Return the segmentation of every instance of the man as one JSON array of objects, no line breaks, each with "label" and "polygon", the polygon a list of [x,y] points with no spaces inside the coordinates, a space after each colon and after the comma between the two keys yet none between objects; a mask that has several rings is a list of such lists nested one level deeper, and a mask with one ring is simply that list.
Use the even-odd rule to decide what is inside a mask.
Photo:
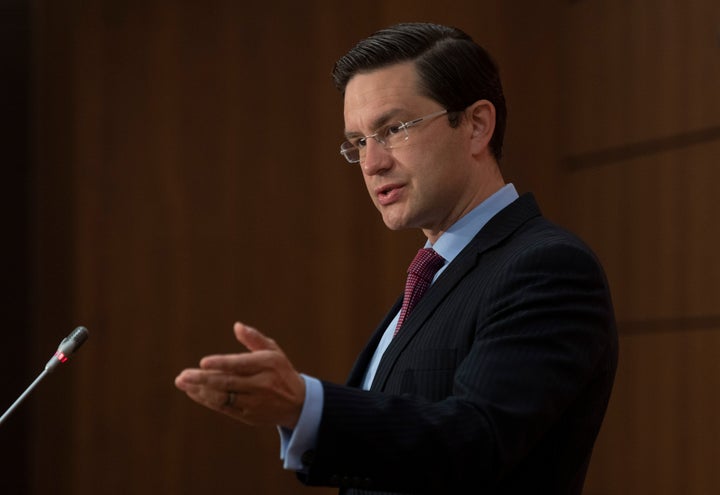
[{"label": "man", "polygon": [[236,336],[251,352],[203,358],[199,369],[182,371],[175,383],[195,401],[250,424],[274,424],[280,427],[285,465],[309,485],[343,486],[342,493],[387,493],[580,494],[591,453],[608,402],[617,363],[617,338],[610,296],[603,270],[594,255],[579,239],[543,218],[531,194],[519,197],[511,183],[506,185],[499,168],[505,123],[505,103],[497,68],[485,51],[459,30],[431,24],[402,24],[383,30],[360,42],[335,65],[334,81],[344,96],[345,141],[340,152],[361,169],[371,198],[389,229],[421,228],[429,241],[419,256],[438,272],[409,275],[430,286],[412,308],[405,307],[413,297],[413,287],[395,304],[361,353],[345,387],[298,374],[277,344],[256,330],[239,323],[235,325]]}]

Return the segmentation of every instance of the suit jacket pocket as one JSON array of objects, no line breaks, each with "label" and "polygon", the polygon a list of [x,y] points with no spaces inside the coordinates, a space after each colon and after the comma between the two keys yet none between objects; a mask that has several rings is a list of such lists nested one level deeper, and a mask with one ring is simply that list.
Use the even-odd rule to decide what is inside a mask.
[{"label": "suit jacket pocket", "polygon": [[413,352],[405,362],[401,386],[401,393],[419,396],[432,401],[438,401],[444,399],[452,393],[455,370],[457,365],[456,361],[457,355],[456,349],[428,349]]}]

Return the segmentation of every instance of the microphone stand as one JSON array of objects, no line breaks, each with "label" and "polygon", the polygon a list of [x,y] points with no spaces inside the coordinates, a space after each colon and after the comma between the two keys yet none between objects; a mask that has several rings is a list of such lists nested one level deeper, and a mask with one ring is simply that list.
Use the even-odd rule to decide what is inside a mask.
[{"label": "microphone stand", "polygon": [[50,371],[50,370],[46,368],[40,374],[32,383],[16,400],[6,411],[0,418],[0,424],[2,424],[11,414],[23,401],[34,389],[40,382]]},{"label": "microphone stand", "polygon": [[0,426],[19,405],[34,389],[47,374],[52,371],[62,363],[66,362],[71,355],[88,339],[88,330],[84,327],[78,326],[65,338],[61,342],[57,350],[47,363],[43,371],[6,411],[0,418]]}]

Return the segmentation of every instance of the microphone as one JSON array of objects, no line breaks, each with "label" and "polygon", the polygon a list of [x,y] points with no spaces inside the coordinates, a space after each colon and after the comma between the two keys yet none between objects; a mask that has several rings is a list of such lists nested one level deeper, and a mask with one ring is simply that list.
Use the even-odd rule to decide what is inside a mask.
[{"label": "microphone", "polygon": [[29,394],[46,375],[56,369],[61,363],[65,363],[69,358],[88,338],[88,332],[86,328],[82,326],[78,326],[65,338],[60,343],[57,350],[47,363],[43,371],[0,418],[1,425],[6,419]]},{"label": "microphone", "polygon": [[45,367],[45,371],[52,371],[58,367],[61,363],[65,363],[69,358],[88,338],[88,332],[86,328],[82,326],[78,326],[65,338],[61,342],[55,354],[49,360]]}]

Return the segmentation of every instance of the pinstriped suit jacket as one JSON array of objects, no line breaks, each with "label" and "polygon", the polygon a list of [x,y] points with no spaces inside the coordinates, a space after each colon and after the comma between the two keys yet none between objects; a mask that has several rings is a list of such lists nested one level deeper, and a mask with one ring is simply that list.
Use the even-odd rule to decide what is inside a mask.
[{"label": "pinstriped suit jacket", "polygon": [[591,452],[609,400],[617,362],[617,336],[611,300],[603,269],[590,249],[578,238],[543,218],[532,195],[524,195],[496,215],[478,234],[438,278],[412,312],[382,358],[371,391],[359,390],[363,375],[382,333],[402,303],[398,300],[361,353],[345,386],[323,382],[325,400],[316,449],[302,457],[308,469],[297,476],[306,484],[339,486],[346,495],[366,493],[580,494]]}]

